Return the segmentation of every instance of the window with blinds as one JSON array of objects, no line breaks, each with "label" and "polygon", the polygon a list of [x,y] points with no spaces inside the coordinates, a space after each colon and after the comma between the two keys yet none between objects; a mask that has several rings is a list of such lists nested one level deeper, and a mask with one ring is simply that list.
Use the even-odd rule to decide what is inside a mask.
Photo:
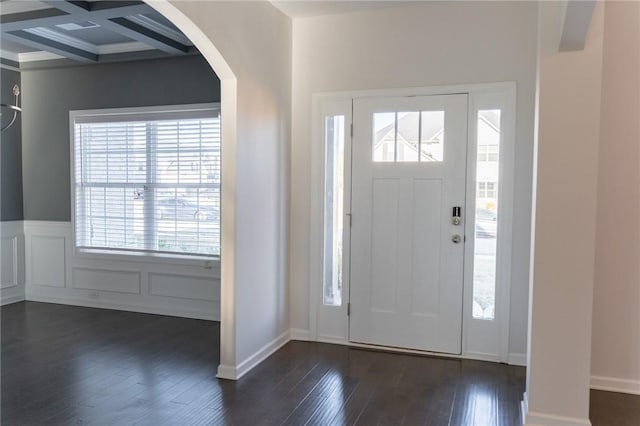
[{"label": "window with blinds", "polygon": [[221,150],[219,106],[207,104],[150,109],[133,109],[71,112],[74,152],[74,222],[76,247],[82,249],[121,250],[197,255],[220,255],[220,200]]}]

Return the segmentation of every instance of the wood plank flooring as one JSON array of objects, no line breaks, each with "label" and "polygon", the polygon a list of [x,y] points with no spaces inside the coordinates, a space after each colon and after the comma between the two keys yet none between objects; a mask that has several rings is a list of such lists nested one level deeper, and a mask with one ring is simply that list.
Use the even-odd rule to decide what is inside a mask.
[{"label": "wood plank flooring", "polygon": [[2,307],[1,418],[3,426],[42,425],[219,425],[433,425],[514,426],[520,423],[519,404],[524,390],[525,368],[481,362],[374,352],[318,343],[290,342],[238,382],[215,379],[219,357],[219,323],[108,310],[29,302]]},{"label": "wood plank flooring", "polygon": [[592,390],[590,394],[590,419],[593,426],[640,426],[640,395],[635,395]]}]

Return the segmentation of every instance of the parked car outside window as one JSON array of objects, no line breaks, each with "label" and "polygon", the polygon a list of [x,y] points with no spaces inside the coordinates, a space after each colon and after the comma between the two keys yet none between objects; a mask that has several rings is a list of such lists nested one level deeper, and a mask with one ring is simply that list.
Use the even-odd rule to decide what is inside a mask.
[{"label": "parked car outside window", "polygon": [[219,213],[218,209],[212,206],[199,206],[185,198],[181,197],[173,197],[169,198],[162,198],[157,202],[158,218],[161,219],[198,220],[219,220]]}]

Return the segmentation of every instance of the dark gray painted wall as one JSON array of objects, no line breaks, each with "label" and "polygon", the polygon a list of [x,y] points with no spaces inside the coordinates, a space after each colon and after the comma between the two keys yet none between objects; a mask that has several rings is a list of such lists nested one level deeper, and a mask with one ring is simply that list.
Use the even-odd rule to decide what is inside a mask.
[{"label": "dark gray painted wall", "polygon": [[[21,116],[18,117],[12,126],[1,133],[0,139],[0,221],[23,220],[22,174],[21,133]],[[0,67],[0,93],[1,103],[15,105],[15,98],[13,94],[13,87],[16,83],[21,86],[20,73]],[[2,125],[6,124],[10,118],[9,110],[3,109],[2,113],[8,113],[2,116]]]},{"label": "dark gray painted wall", "polygon": [[75,110],[179,104],[211,102],[220,102],[220,81],[206,62],[200,55],[187,57],[39,70],[26,70],[22,72],[22,82],[24,97],[22,167],[23,171],[24,215],[25,220],[70,221],[70,155],[69,110]]}]

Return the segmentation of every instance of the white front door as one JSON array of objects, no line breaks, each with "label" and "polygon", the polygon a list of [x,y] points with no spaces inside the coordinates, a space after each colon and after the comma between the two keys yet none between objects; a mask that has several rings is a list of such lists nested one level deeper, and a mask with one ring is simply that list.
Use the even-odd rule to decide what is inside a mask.
[{"label": "white front door", "polygon": [[467,128],[467,94],[455,95],[356,99],[353,105],[353,118],[351,262],[349,339],[353,342],[457,354],[461,353],[463,285],[464,223],[454,224],[453,209],[459,207],[464,220]]}]

